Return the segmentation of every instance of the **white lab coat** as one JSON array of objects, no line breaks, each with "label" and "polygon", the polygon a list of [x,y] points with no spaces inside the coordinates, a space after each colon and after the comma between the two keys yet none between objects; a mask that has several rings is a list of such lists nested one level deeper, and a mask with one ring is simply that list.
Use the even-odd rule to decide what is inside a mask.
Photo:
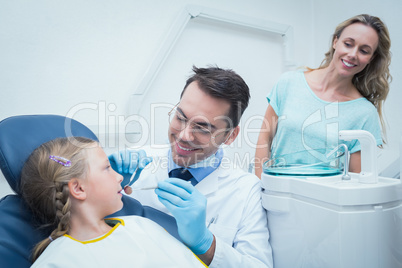
[{"label": "white lab coat", "polygon": [[[216,248],[214,257],[209,267],[273,267],[272,250],[270,246],[266,212],[261,203],[261,191],[260,180],[254,175],[233,167],[232,163],[228,163],[225,157],[219,167],[195,186],[207,199],[206,225],[216,238]],[[133,188],[143,187],[154,185],[159,181],[168,178],[168,150],[163,150],[163,153],[159,152],[159,157],[154,157],[154,161],[143,170],[139,179],[133,184]],[[144,205],[150,206],[171,215],[159,200],[153,190],[133,191],[131,196],[139,201]],[[210,223],[213,218],[216,219]]]}]

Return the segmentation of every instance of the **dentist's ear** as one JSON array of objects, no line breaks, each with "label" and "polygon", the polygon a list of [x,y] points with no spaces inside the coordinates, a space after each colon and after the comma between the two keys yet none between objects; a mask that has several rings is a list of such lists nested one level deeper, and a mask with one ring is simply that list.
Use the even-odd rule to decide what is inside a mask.
[{"label": "dentist's ear", "polygon": [[76,178],[72,178],[68,183],[69,191],[71,196],[78,200],[84,200],[86,199],[86,195],[85,186],[80,179]]},{"label": "dentist's ear", "polygon": [[229,136],[227,137],[225,142],[224,143],[225,145],[229,145],[235,140],[238,135],[240,130],[240,126],[238,126],[236,127],[230,131]]}]

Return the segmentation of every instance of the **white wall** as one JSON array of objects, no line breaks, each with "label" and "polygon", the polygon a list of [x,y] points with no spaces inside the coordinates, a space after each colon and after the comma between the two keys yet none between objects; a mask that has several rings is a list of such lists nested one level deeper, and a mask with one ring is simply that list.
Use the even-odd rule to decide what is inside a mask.
[{"label": "white wall", "polygon": [[[312,20],[305,20],[304,16],[311,18],[311,1],[266,1],[262,0],[240,1],[186,1],[182,0],[162,1],[56,1],[17,1],[0,1],[0,69],[1,101],[0,119],[15,115],[48,113],[72,116],[90,127],[100,136],[104,136],[105,146],[110,147],[118,145],[113,137],[103,133],[116,131],[119,119],[127,120],[131,95],[136,89],[169,29],[185,6],[189,4],[196,4],[244,16],[287,24],[294,27],[295,43],[301,44],[306,35],[312,40],[311,27]],[[151,88],[151,93],[147,95],[140,110],[141,116],[151,123],[150,106],[162,103],[175,104],[194,63],[200,67],[216,63],[219,67],[232,68],[244,77],[251,89],[252,99],[245,119],[254,115],[262,116],[266,106],[265,96],[284,69],[282,60],[283,50],[281,37],[262,33],[258,31],[247,31],[226,24],[194,20],[189,23]],[[159,109],[156,115],[156,134],[152,138],[159,144],[166,138],[167,110]],[[313,57],[308,43],[295,46],[295,61],[307,62]],[[247,151],[251,158],[254,152],[243,146],[239,139],[235,149]],[[97,105],[97,110],[90,109],[88,104]],[[151,136],[147,136],[146,142],[151,143]],[[248,139],[255,140],[256,132]],[[257,130],[261,123],[254,123]]]},{"label": "white wall", "polygon": [[[159,0],[145,1],[60,1],[42,0],[34,1],[0,1],[0,47],[1,59],[0,63],[1,105],[0,118],[19,114],[50,113],[65,115],[78,104],[86,102],[97,103],[101,101],[116,105],[115,114],[128,114],[128,96],[132,93],[144,74],[166,33],[180,11],[188,4],[198,4],[248,16],[271,20],[289,24],[295,24],[298,12],[285,10],[286,4],[294,1],[283,1],[279,4],[274,1],[255,0],[251,1],[187,1],[181,0],[163,1]],[[94,126],[98,125],[98,113],[86,111],[75,115],[85,123]],[[301,10],[307,1],[297,1]],[[187,77],[188,73],[180,72],[181,78]],[[308,58],[301,54],[303,62]]]},{"label": "white wall", "polygon": [[[117,147],[117,141],[106,133],[117,131],[118,120],[127,120],[131,98],[174,21],[186,5],[195,4],[245,16],[291,25],[294,33],[294,56],[296,65],[317,66],[328,47],[330,35],[338,22],[358,13],[369,12],[381,16],[390,28],[394,56],[392,66],[394,78],[389,99],[386,103],[386,113],[390,126],[388,131],[390,159],[396,158],[392,151],[401,132],[401,124],[397,124],[397,114],[402,115],[400,108],[395,102],[401,98],[400,79],[396,74],[401,71],[401,55],[396,49],[401,42],[396,30],[402,21],[393,10],[399,10],[402,4],[397,0],[372,1],[362,0],[353,1],[287,0],[255,0],[245,1],[223,0],[219,1],[207,0],[152,0],[148,1],[122,0],[115,1],[97,0],[81,1],[77,0],[61,1],[44,0],[30,1],[0,1],[0,120],[13,115],[47,113],[72,116],[92,128],[96,134],[104,138],[106,147]],[[245,78],[250,87],[252,98],[249,108],[242,120],[243,125],[252,117],[263,115],[266,107],[265,96],[285,68],[283,61],[283,48],[280,37],[255,31],[248,31],[222,23],[207,22],[202,20],[194,20],[189,23],[151,87],[151,92],[143,99],[140,111],[141,116],[149,123],[152,118],[156,118],[155,135],[149,134],[145,142],[162,143],[166,136],[167,120],[167,108],[150,109],[150,105],[158,105],[162,103],[175,104],[193,64],[201,67],[210,64],[233,69]],[[255,142],[256,134],[243,134],[231,150],[252,156],[254,152],[246,141]],[[10,191],[0,177],[0,196]],[[253,121],[251,125],[258,129],[260,122]],[[87,104],[94,104],[98,109],[89,109]],[[156,111],[156,116],[151,116],[152,111]]]}]

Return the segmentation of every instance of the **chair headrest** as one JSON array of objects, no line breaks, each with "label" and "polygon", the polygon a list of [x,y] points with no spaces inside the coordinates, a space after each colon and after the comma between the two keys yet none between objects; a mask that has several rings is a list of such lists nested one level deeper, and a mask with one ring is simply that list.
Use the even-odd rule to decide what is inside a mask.
[{"label": "chair headrest", "polygon": [[56,115],[25,115],[9,117],[0,122],[0,168],[11,188],[18,194],[20,194],[19,183],[22,168],[28,158],[33,151],[42,144],[56,138],[62,137],[79,136],[89,138],[98,141],[96,135],[87,127],[76,120],[62,116]]}]

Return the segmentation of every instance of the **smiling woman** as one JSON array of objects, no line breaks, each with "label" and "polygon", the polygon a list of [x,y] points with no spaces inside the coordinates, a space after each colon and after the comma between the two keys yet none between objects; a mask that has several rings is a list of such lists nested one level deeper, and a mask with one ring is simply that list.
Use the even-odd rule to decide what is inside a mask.
[{"label": "smiling woman", "polygon": [[[345,28],[340,36],[335,38],[333,46],[334,50],[334,55],[330,65],[331,67],[336,68],[338,64],[342,64],[339,68],[339,74],[352,77],[356,74],[361,72],[370,62],[373,58],[373,55],[378,46],[378,35],[374,29],[362,23],[355,23]],[[357,97],[360,97],[360,92],[353,88],[347,89],[344,90],[343,96],[348,96],[348,94],[352,93],[358,94]],[[329,100],[332,97],[328,96]],[[332,98],[336,99],[333,95]]]},{"label": "smiling woman", "polygon": [[[375,136],[378,146],[382,145],[383,141],[380,124],[383,125],[382,110],[382,105],[388,94],[391,77],[389,71],[390,59],[390,39],[386,25],[377,17],[363,14],[351,18],[339,24],[333,35],[330,49],[326,54],[320,68],[284,73],[267,98],[269,103],[260,132],[256,153],[255,170],[257,176],[261,176],[263,163],[269,159],[298,152],[314,152],[318,162],[327,153],[338,145],[338,131],[343,130],[367,130]],[[357,140],[344,142],[351,153],[350,160],[350,172],[360,172],[361,168],[360,145]],[[302,163],[309,157],[291,159],[295,162],[286,164]]]}]

